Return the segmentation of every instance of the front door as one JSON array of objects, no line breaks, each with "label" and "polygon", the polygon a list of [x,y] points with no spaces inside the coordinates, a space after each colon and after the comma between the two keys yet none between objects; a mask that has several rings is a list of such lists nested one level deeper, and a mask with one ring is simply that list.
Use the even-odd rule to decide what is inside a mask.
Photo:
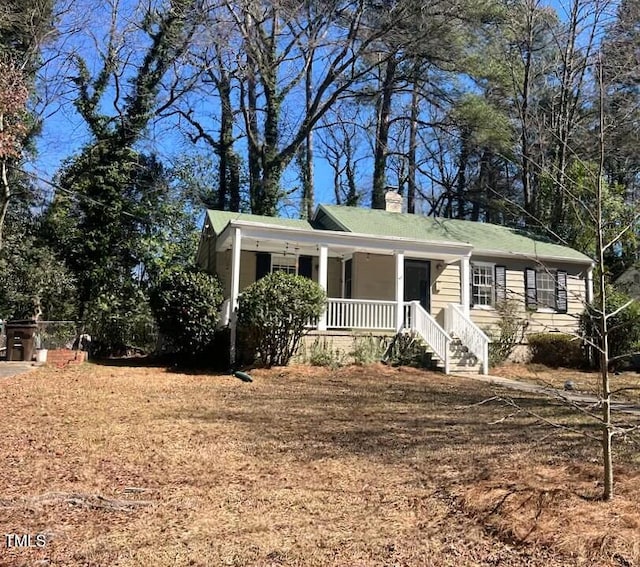
[{"label": "front door", "polygon": [[404,298],[405,302],[418,300],[423,308],[430,314],[430,289],[431,285],[430,270],[431,270],[430,261],[422,260],[405,260],[404,265]]}]

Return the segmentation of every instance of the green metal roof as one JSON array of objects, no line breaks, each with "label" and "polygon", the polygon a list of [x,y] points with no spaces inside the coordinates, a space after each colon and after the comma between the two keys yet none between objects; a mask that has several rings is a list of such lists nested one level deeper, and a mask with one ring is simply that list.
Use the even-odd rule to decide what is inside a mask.
[{"label": "green metal roof", "polygon": [[254,222],[276,226],[294,228],[308,230],[314,230],[312,226],[308,221],[300,219],[292,219],[276,217],[270,217],[243,213],[213,210],[207,210],[207,218],[216,236],[221,233],[230,221],[236,220]]},{"label": "green metal roof", "polygon": [[494,224],[452,219],[446,219],[363,208],[321,204],[316,214],[316,222],[323,224],[323,213],[329,217],[329,222],[325,225],[332,228],[337,224],[347,231],[378,236],[411,238],[421,240],[436,242],[444,241],[465,243],[473,246],[475,254],[523,255],[530,257],[554,258],[588,263],[592,260],[580,252],[568,247],[552,243],[536,236],[530,236],[524,231]]}]

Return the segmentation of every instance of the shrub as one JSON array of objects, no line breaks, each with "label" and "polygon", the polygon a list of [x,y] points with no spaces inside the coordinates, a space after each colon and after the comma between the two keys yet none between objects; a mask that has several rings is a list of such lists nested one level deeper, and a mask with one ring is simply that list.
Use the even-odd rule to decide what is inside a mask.
[{"label": "shrub", "polygon": [[585,362],[585,358],[581,341],[572,335],[560,333],[534,333],[527,336],[531,356],[531,362],[553,367],[561,367],[578,368],[584,366]]},{"label": "shrub", "polygon": [[425,348],[424,344],[420,338],[415,333],[398,333],[390,343],[386,350],[383,359],[384,362],[393,366],[409,366],[421,368],[432,366],[432,358]]},{"label": "shrub", "polygon": [[217,277],[206,273],[194,270],[173,271],[162,278],[151,294],[151,306],[161,333],[173,351],[181,354],[194,355],[202,353],[213,341],[219,319],[219,312],[223,299],[222,287]]},{"label": "shrub", "polygon": [[101,293],[87,305],[85,317],[86,329],[91,337],[90,353],[94,356],[102,357],[109,356],[125,356],[135,352],[148,352],[154,349],[158,337],[153,315],[147,298],[141,289],[136,286],[130,286],[125,290],[105,292]]},{"label": "shrub", "polygon": [[381,360],[385,353],[388,346],[386,338],[373,337],[372,335],[368,335],[364,336],[359,336],[354,339],[352,355],[355,365],[367,365]]},{"label": "shrub", "polygon": [[[632,354],[640,349],[640,301],[636,300],[623,309],[621,308],[630,301],[630,297],[608,285],[607,292],[606,313],[613,313],[620,309],[622,310],[608,318],[608,335],[609,355],[610,359],[618,358],[617,365],[622,366],[630,361]],[[581,328],[585,337],[594,344],[600,344],[598,328],[599,315],[593,306],[589,306],[583,315],[581,321]],[[592,360],[597,363],[598,359],[597,352],[593,348],[592,353]]]},{"label": "shrub", "polygon": [[508,298],[507,300],[500,302],[496,305],[496,311],[499,317],[497,325],[497,332],[490,332],[491,342],[489,345],[489,364],[493,367],[507,360],[512,353],[516,345],[522,341],[528,322],[521,315],[519,302]]},{"label": "shrub", "polygon": [[313,366],[319,366],[328,367],[334,369],[344,366],[346,357],[344,352],[339,349],[333,349],[331,344],[327,341],[326,337],[317,337],[310,347],[307,361]]},{"label": "shrub", "polygon": [[247,288],[239,298],[238,315],[238,324],[249,330],[254,338],[260,360],[265,366],[286,365],[296,351],[307,323],[320,315],[325,304],[325,293],[317,283],[305,277],[281,272],[275,272],[262,278]]}]

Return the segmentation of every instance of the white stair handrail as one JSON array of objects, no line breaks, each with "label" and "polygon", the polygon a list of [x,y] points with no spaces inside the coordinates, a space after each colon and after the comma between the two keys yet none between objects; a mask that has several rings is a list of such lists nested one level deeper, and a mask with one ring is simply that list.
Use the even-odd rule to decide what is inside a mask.
[{"label": "white stair handrail", "polygon": [[420,305],[419,301],[412,301],[410,304],[410,321],[408,327],[419,335],[427,344],[434,353],[444,363],[444,373],[449,374],[450,347],[451,337],[424,308]]},{"label": "white stair handrail", "polygon": [[468,350],[476,356],[482,362],[482,372],[484,375],[488,374],[488,364],[489,360],[488,347],[490,340],[488,336],[465,314],[459,305],[451,303],[447,305],[445,312],[445,328],[448,333],[456,336]]}]

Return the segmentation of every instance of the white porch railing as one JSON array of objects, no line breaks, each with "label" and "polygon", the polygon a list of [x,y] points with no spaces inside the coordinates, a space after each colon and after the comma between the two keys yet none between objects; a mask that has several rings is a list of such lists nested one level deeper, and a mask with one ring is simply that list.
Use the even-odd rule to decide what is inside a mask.
[{"label": "white porch railing", "polygon": [[328,298],[326,304],[326,328],[331,329],[360,329],[383,330],[395,330],[396,320],[396,305],[395,301]]},{"label": "white porch railing", "polygon": [[451,338],[448,334],[426,310],[420,305],[419,301],[413,301],[404,305],[409,308],[409,316],[407,324],[407,313],[405,308],[405,325],[413,331],[419,334],[433,351],[435,355],[439,357],[444,365],[444,373],[449,375],[450,344]]},{"label": "white porch railing", "polygon": [[462,344],[468,348],[478,359],[482,365],[482,374],[488,374],[488,364],[489,360],[488,347],[490,340],[484,332],[468,317],[464,313],[460,305],[452,304],[448,304],[445,311],[445,329],[449,334],[454,335],[461,340]]}]

